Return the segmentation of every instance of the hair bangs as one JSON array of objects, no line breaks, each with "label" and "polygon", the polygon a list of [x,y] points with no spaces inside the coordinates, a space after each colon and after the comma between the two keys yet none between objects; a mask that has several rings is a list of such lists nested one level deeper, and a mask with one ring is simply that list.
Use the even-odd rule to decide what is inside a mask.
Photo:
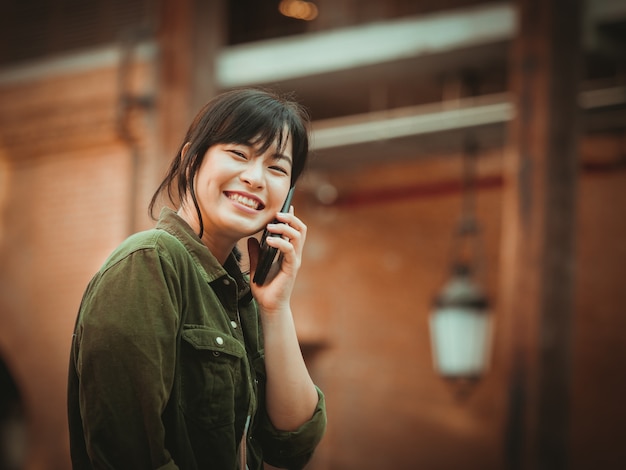
[{"label": "hair bangs", "polygon": [[233,142],[252,145],[258,148],[259,152],[263,153],[275,144],[280,152],[284,151],[288,136],[292,132],[288,117],[284,111],[273,102],[261,103],[257,106],[253,106],[248,102],[227,117],[224,123],[225,133],[220,140],[224,142]]}]

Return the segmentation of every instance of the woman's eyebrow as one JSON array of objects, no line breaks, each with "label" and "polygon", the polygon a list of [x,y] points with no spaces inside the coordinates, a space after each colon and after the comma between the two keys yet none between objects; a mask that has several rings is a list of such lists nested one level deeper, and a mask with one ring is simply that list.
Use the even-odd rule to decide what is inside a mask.
[{"label": "woman's eyebrow", "polygon": [[273,159],[278,160],[284,160],[288,161],[293,167],[293,162],[292,158],[288,155],[287,155],[280,153],[276,153],[272,155]]}]

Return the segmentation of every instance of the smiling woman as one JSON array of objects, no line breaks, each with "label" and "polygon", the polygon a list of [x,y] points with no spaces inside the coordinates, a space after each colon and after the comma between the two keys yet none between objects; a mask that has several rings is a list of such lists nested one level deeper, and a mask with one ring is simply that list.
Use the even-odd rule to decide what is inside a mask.
[{"label": "smiling woman", "polygon": [[[190,181],[194,191],[188,191],[182,201],[178,213],[199,235],[219,261],[223,262],[239,239],[259,232],[272,219],[274,214],[279,210],[291,184],[291,163],[290,136],[285,141],[285,149],[281,152],[274,143],[264,151],[261,144],[217,144],[207,150],[194,180]],[[187,143],[182,151],[183,159],[191,144]]]},{"label": "smiling woman", "polygon": [[[278,171],[288,172],[292,186],[305,168],[309,143],[308,135],[310,127],[308,113],[296,103],[259,90],[244,89],[227,93],[208,103],[198,114],[188,131],[177,155],[173,161],[165,178],[155,193],[150,204],[150,210],[152,214],[158,197],[162,192],[166,192],[171,203],[175,205],[190,203],[196,208],[199,237],[203,236],[204,223],[196,194],[196,177],[201,165],[206,161],[205,156],[212,146],[222,144],[218,147],[243,160],[253,160],[252,155],[263,155],[265,160],[273,164],[269,168]],[[284,166],[278,167],[276,162],[283,160],[280,156],[291,160],[290,168]]]},{"label": "smiling woman", "polygon": [[[302,468],[310,459],[326,428],[325,398],[309,377],[296,336],[290,300],[302,257],[307,228],[292,209],[279,214],[286,195],[304,169],[308,152],[308,115],[295,101],[258,89],[240,89],[217,96],[198,113],[150,204],[151,214],[163,193],[174,208],[162,207],[156,228],[131,236],[115,250],[89,284],[80,307],[72,343],[68,396],[72,459],[75,468],[192,469],[201,468],[262,470],[264,462],[283,468]],[[265,228],[273,235],[266,244],[282,254],[282,264],[273,267],[264,285],[252,284],[239,265],[238,241],[248,237],[251,276],[255,274],[260,248],[253,234]]]}]

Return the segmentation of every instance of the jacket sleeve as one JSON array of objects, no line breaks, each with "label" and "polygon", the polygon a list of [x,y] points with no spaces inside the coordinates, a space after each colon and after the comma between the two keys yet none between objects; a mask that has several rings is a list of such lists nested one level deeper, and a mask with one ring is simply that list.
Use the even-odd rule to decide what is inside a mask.
[{"label": "jacket sleeve", "polygon": [[79,403],[87,452],[95,469],[173,469],[177,468],[164,445],[165,433],[161,418],[172,387],[175,365],[176,336],[179,322],[180,298],[174,279],[176,275],[171,263],[163,260],[154,249],[141,249],[130,254],[99,274],[89,286],[81,308],[76,334],[76,367],[79,378]]},{"label": "jacket sleeve", "polygon": [[275,428],[263,408],[258,429],[258,433],[255,437],[262,442],[264,460],[271,465],[281,468],[286,468],[294,470],[303,468],[311,458],[315,449],[324,435],[327,421],[324,395],[318,387],[318,403],[310,420],[294,431],[282,431]]}]

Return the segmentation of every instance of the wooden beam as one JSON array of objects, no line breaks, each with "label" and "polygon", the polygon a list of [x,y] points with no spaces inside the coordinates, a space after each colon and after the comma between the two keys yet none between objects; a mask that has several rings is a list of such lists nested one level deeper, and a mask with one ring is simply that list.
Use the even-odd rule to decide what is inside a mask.
[{"label": "wooden beam", "polygon": [[513,44],[511,70],[511,88],[515,96],[516,116],[510,125],[510,145],[504,173],[505,183],[503,214],[502,276],[501,307],[512,350],[511,378],[509,396],[510,407],[506,445],[506,460],[510,469],[559,470],[568,468],[569,409],[573,304],[574,245],[576,184],[578,176],[578,114],[577,95],[580,79],[581,0],[518,0],[518,32]]},{"label": "wooden beam", "polygon": [[201,0],[162,0],[160,9],[158,34],[159,54],[159,84],[158,97],[159,131],[164,162],[169,162],[181,144],[187,128],[200,107],[214,95],[217,89],[215,77],[215,56],[224,43],[226,31],[223,25],[226,21],[226,13],[224,0],[213,0],[209,2]]}]

